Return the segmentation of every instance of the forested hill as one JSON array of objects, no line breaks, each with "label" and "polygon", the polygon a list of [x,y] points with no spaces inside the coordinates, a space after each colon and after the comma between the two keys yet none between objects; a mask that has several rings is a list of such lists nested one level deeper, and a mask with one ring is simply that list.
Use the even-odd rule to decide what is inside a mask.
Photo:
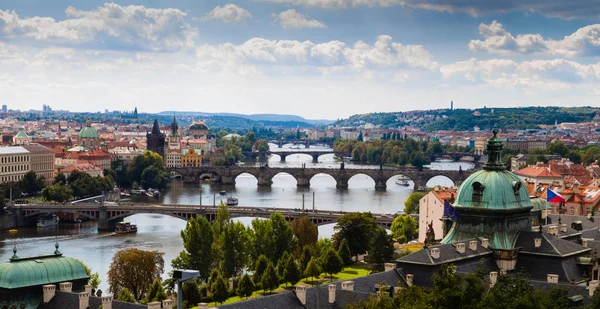
[{"label": "forested hill", "polygon": [[357,126],[367,123],[379,125],[383,128],[396,128],[409,125],[418,127],[426,131],[447,130],[465,131],[472,130],[474,126],[478,126],[482,129],[487,129],[495,125],[509,129],[532,129],[537,128],[541,125],[550,125],[556,123],[571,122],[600,121],[600,108],[584,107],[525,107],[521,108],[496,108],[462,109],[451,110],[447,109],[383,113],[374,113],[354,115],[346,119],[339,120],[335,123],[344,126]]}]

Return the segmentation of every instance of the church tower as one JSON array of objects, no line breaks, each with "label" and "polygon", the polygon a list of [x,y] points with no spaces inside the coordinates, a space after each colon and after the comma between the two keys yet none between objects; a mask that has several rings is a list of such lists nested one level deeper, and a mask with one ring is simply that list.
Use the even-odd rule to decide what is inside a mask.
[{"label": "church tower", "polygon": [[159,125],[157,120],[155,118],[153,126],[152,132],[147,134],[147,150],[149,150],[157,153],[164,158],[165,152],[164,154],[165,146],[165,134],[160,131]]}]

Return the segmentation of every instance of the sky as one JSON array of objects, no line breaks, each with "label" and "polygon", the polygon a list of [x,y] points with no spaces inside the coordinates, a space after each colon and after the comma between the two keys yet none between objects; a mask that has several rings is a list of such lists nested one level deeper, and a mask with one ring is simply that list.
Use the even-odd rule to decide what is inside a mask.
[{"label": "sky", "polygon": [[224,1],[211,0],[83,1],[57,0],[1,0],[0,5],[0,102],[13,109],[40,109],[44,103],[56,110],[63,109],[74,111],[132,110],[136,106],[140,112],[185,111],[294,114],[312,119],[338,119],[361,113],[448,108],[452,99],[455,108],[540,106],[597,106],[600,93],[600,7],[595,0],[568,1],[564,0],[256,0]]}]

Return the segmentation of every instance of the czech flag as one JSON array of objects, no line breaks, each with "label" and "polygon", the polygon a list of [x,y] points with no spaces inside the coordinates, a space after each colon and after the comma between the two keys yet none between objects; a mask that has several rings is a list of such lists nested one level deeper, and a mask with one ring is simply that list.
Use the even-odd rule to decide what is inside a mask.
[{"label": "czech flag", "polygon": [[547,201],[549,202],[553,202],[560,203],[560,202],[564,203],[565,201],[565,200],[561,195],[554,191],[549,188],[547,190]]}]

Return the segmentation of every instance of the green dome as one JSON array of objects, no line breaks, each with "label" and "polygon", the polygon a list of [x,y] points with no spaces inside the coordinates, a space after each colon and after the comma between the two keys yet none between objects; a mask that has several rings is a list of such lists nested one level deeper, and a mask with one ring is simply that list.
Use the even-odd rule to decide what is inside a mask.
[{"label": "green dome", "polygon": [[32,286],[36,286],[85,279],[89,278],[82,263],[72,258],[64,257],[60,255],[53,255],[49,256],[44,256],[28,258],[19,258],[0,264],[0,288],[5,289],[13,289]]},{"label": "green dome", "polygon": [[539,211],[550,208],[549,207],[549,203],[544,199],[537,197],[533,198],[530,198],[531,201],[534,208],[533,207],[532,211]]},{"label": "green dome", "polygon": [[90,122],[88,121],[86,125],[79,133],[79,138],[99,138],[98,134],[95,128],[92,127]]},{"label": "green dome", "polygon": [[464,208],[476,208],[479,210],[510,210],[521,209],[525,207],[529,208],[533,207],[524,183],[520,178],[511,172],[506,170],[502,171],[492,170],[480,170],[468,177],[461,185],[454,205],[457,209]]}]

